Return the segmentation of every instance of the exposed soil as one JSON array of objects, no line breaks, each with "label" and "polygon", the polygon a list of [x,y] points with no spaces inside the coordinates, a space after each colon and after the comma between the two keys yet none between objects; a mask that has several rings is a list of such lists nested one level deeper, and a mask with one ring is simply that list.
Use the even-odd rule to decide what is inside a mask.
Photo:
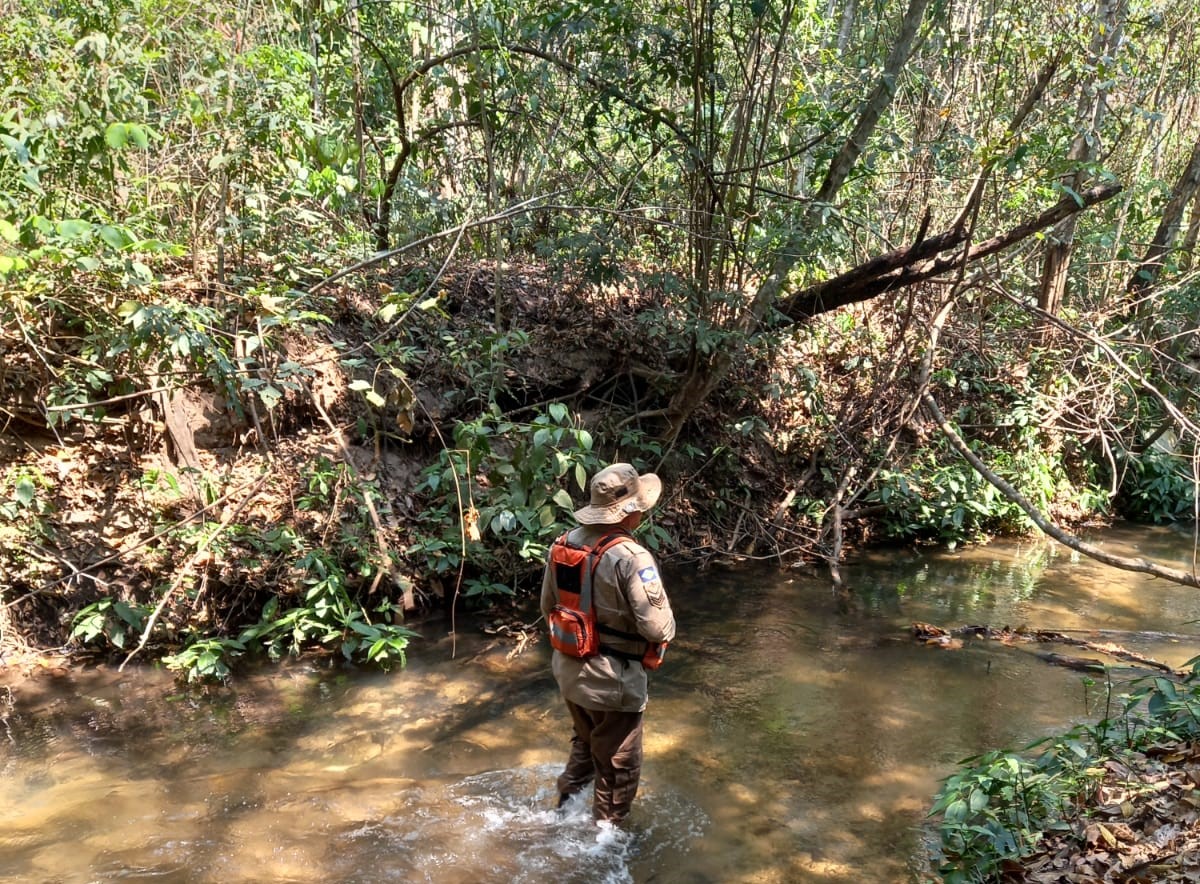
[{"label": "exposed soil", "polygon": [[[314,463],[345,464],[358,476],[376,482],[382,499],[369,541],[394,552],[408,548],[425,501],[415,490],[422,472],[448,446],[455,420],[475,417],[490,391],[507,418],[525,421],[550,402],[566,402],[585,423],[612,435],[614,422],[662,403],[656,376],[673,369],[641,314],[654,308],[656,293],[630,285],[598,287],[552,276],[543,268],[508,265],[456,267],[438,279],[435,310],[414,310],[382,324],[375,291],[414,290],[419,272],[361,280],[332,294],[326,310],[334,324],[310,335],[289,331],[259,371],[281,394],[271,408],[253,396],[232,404],[204,378],[166,394],[132,395],[112,404],[103,421],[37,427],[28,409],[0,424],[0,463],[5,464],[10,488],[19,474],[35,483],[35,509],[22,514],[29,519],[0,519],[0,568],[8,583],[0,613],[0,650],[8,664],[47,655],[86,660],[92,651],[70,636],[74,613],[103,597],[147,604],[186,583],[193,587],[164,607],[153,641],[163,647],[198,626],[216,632],[253,620],[269,596],[290,583],[286,557],[255,540],[289,525],[318,545],[339,529],[339,514],[304,506]],[[746,512],[734,515],[736,532],[701,515],[697,507],[722,475],[671,476],[658,516],[689,556],[757,554],[762,539],[780,547],[763,529],[791,530],[771,515],[787,491],[779,456],[739,439],[737,447]],[[371,590],[402,600],[411,617],[443,606],[448,588],[402,558]],[[4,373],[10,386],[25,377],[19,399],[30,403],[42,395],[31,370]],[[410,348],[400,377],[381,369],[380,351]],[[371,407],[351,383],[366,378],[382,401]],[[248,528],[232,536],[220,532],[230,523]],[[502,365],[502,377],[488,375],[491,364]],[[710,448],[721,443],[719,435],[701,441]],[[628,426],[656,429],[634,417]]]}]

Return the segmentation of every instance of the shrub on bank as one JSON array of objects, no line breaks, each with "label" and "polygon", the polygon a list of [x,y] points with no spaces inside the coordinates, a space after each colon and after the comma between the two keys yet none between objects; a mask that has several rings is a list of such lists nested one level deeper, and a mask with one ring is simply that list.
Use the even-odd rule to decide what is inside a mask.
[{"label": "shrub on bank", "polygon": [[963,760],[961,769],[945,780],[929,814],[936,819],[931,859],[941,881],[954,884],[1031,880],[1026,874],[1046,874],[1045,880],[1076,880],[1052,876],[1062,873],[1090,875],[1079,880],[1109,880],[1104,872],[1127,873],[1182,852],[1164,833],[1171,834],[1166,824],[1195,817],[1195,741],[1200,738],[1200,659],[1189,660],[1182,683],[1166,677],[1150,678],[1135,691],[1114,699],[1110,682],[1108,700],[1120,699],[1121,710],[1092,724],[1079,725],[1062,736],[1034,743],[1021,752],[999,750]]}]

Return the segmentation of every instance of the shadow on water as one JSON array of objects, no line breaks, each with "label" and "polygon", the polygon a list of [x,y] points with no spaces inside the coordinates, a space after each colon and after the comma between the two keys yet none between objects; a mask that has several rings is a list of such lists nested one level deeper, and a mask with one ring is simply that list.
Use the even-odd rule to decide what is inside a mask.
[{"label": "shadow on water", "polygon": [[[651,690],[643,787],[627,832],[597,830],[581,797],[557,814],[551,792],[570,737],[543,647],[510,661],[460,635],[456,661],[445,638],[418,642],[407,670],[384,674],[295,665],[248,675],[226,690],[183,691],[157,669],[118,675],[102,670],[15,684],[10,704],[0,692],[0,767],[6,800],[0,804],[0,881],[316,882],[419,881],[433,882],[900,882],[914,879],[924,812],[938,783],[958,759],[999,746],[1019,746],[1097,713],[1105,690],[1074,672],[1049,666],[1026,650],[973,641],[957,652],[921,647],[908,638],[909,623],[1023,625],[1036,628],[1180,631],[1200,616],[1195,592],[1103,568],[1051,544],[998,544],[951,553],[873,552],[843,570],[856,595],[853,614],[835,604],[824,580],[766,569],[669,573],[681,634]],[[1116,552],[1186,560],[1186,536],[1143,530],[1105,533],[1102,541]],[[1198,650],[1193,642],[1146,639],[1130,648],[1178,665]]]}]

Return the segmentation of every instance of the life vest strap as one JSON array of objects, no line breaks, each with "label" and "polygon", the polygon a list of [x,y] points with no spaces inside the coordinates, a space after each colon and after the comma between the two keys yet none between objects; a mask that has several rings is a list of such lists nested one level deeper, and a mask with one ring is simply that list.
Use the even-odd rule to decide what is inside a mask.
[{"label": "life vest strap", "polygon": [[604,644],[599,644],[599,652],[603,655],[632,662],[642,662],[644,658],[644,653],[638,653],[621,651]]},{"label": "life vest strap", "polygon": [[[601,536],[594,545],[576,544],[568,540],[569,532],[564,532],[551,547],[550,564],[555,567],[554,575],[559,602],[549,616],[551,643],[555,649],[570,656],[584,659],[593,654],[598,653],[618,659],[645,664],[655,646],[639,634],[627,632],[598,622],[593,608],[592,584],[595,571],[604,555],[613,547],[633,538],[625,529],[617,529]],[[598,642],[598,634],[604,634],[623,641],[636,643],[644,649],[638,652],[624,651]],[[573,597],[569,602],[565,596]]]},{"label": "life vest strap", "polygon": [[624,631],[598,623],[597,628],[598,632],[618,638],[645,643],[646,639],[639,634]]}]

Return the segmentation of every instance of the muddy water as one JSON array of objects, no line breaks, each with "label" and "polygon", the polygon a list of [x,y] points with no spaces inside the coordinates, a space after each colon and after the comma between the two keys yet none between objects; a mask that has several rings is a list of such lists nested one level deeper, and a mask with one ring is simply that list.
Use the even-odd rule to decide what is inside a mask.
[{"label": "muddy water", "polygon": [[[1104,568],[1053,544],[1001,544],[953,553],[877,552],[849,564],[844,575],[857,592],[854,610],[838,609],[821,577],[762,568],[669,573],[682,636],[651,687],[643,790],[628,832],[597,831],[580,800],[561,815],[551,811],[553,779],[566,752],[567,728],[542,647],[508,662],[503,651],[460,637],[456,660],[434,626],[414,647],[408,669],[386,675],[305,665],[246,676],[227,689],[185,692],[159,671],[83,673],[0,686],[0,881],[43,882],[562,882],[901,882],[915,880],[924,809],[955,760],[998,746],[1018,746],[1101,712],[1105,692],[1076,672],[1047,665],[1025,649],[975,642],[956,652],[917,646],[905,634],[909,623],[1020,625],[1058,629],[1200,631],[1200,593]],[[1189,567],[1191,538],[1165,530],[1112,530],[1097,540],[1116,553],[1151,555]],[[1200,652],[1200,640],[1128,641],[1130,648],[1178,665]]]}]

